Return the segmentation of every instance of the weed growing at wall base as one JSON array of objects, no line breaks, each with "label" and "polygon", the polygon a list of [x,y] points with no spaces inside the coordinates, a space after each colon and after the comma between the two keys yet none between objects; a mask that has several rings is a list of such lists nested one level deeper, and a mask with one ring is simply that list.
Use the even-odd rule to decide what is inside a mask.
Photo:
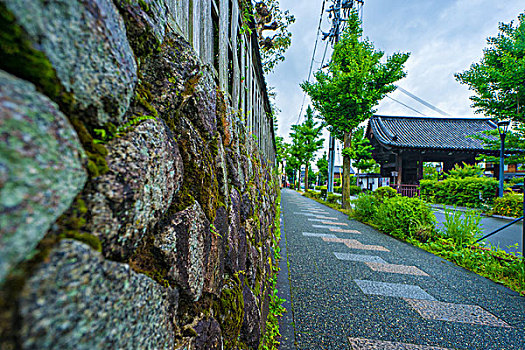
[{"label": "weed growing at wall base", "polygon": [[259,347],[259,350],[277,350],[280,344],[277,339],[280,337],[279,326],[279,317],[283,315],[287,310],[282,306],[285,300],[278,297],[278,291],[276,287],[277,283],[277,276],[279,272],[279,262],[281,258],[279,243],[281,238],[280,221],[280,202],[281,196],[279,192],[276,202],[276,214],[274,224],[274,235],[272,239],[273,262],[271,276],[269,280],[269,285],[270,291],[269,296],[270,300],[269,305],[269,312],[266,323],[266,329]]}]

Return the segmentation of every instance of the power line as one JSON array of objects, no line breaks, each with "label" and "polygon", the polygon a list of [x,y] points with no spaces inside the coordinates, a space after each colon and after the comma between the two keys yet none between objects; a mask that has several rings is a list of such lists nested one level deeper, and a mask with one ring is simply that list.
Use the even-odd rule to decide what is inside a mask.
[{"label": "power line", "polygon": [[[309,83],[310,79],[312,70],[315,57],[316,50],[319,37],[320,30],[324,11],[325,3],[326,0],[322,0],[322,6],[321,10],[319,23],[316,36],[316,40],[314,46],[314,48],[310,65],[307,82],[308,81]],[[303,99],[298,117],[296,124],[299,124],[302,114],[306,97],[306,92],[303,92]]]},{"label": "power line", "polygon": [[426,115],[411,107],[403,103],[398,100],[391,97],[387,95],[386,96],[386,97],[396,102],[413,111],[415,111],[415,112],[424,116],[426,116]]},{"label": "power line", "polygon": [[422,99],[408,91],[403,88],[397,85],[397,89],[408,96],[422,104],[431,109],[445,116],[449,116],[451,115],[434,106],[428,102]]},{"label": "power line", "polygon": [[327,40],[325,47],[322,60],[321,63],[320,68],[323,68],[324,62],[326,55],[329,42]]}]

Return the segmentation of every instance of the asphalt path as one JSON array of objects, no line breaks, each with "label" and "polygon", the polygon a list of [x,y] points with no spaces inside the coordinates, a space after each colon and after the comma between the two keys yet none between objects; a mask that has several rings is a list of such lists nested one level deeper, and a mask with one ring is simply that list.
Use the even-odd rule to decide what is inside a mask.
[{"label": "asphalt path", "polygon": [[283,257],[278,282],[279,296],[286,299],[287,313],[280,319],[281,349],[498,349],[525,349],[525,298],[510,290],[420,249],[381,233],[361,223],[348,219],[346,215],[331,209],[288,189],[282,189],[281,228],[282,232],[281,247]]},{"label": "asphalt path", "polygon": [[[522,221],[510,226],[490,237],[486,239],[492,246],[497,247],[509,253],[522,253],[522,245],[523,225]],[[481,227],[484,234],[488,234],[501,227],[511,222],[512,220],[490,217],[482,217],[481,222]],[[445,213],[443,209],[436,209],[433,210],[438,222],[437,228],[441,228],[444,221],[445,223]]]}]

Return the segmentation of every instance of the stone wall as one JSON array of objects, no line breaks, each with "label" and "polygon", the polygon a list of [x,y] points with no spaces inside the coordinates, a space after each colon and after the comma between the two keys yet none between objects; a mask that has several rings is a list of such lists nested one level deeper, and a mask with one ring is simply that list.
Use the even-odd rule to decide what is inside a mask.
[{"label": "stone wall", "polygon": [[278,190],[270,162],[261,152],[219,84],[213,70],[169,24],[177,15],[174,0],[2,0],[0,6],[0,349],[259,349],[268,310],[268,281],[272,272],[272,248]]}]

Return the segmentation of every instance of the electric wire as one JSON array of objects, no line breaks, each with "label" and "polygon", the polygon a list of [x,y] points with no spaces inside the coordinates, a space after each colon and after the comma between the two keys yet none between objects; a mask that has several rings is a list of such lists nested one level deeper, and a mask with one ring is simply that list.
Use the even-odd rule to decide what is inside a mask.
[{"label": "electric wire", "polygon": [[413,111],[415,111],[415,112],[424,116],[426,116],[426,115],[411,107],[403,103],[402,102],[387,95],[386,97],[396,102]]},{"label": "electric wire", "polygon": [[[316,36],[316,39],[313,52],[309,70],[307,82],[308,81],[309,83],[310,79],[312,70],[315,57],[316,50],[318,42],[321,25],[324,11],[325,3],[326,0],[322,0],[322,6],[321,10],[319,23]],[[303,98],[300,110],[296,124],[299,124],[299,122],[301,118],[304,105],[306,98],[306,92],[303,92]]]},{"label": "electric wire", "polygon": [[323,67],[326,56],[328,46],[329,42],[330,41],[327,41],[325,47],[324,51],[323,56],[320,67],[321,69],[323,68],[325,67]]},{"label": "electric wire", "polygon": [[446,116],[450,116],[451,115],[434,106],[428,102],[422,99],[410,92],[399,86],[397,86],[397,89],[408,96],[427,107],[437,112],[442,115]]}]

